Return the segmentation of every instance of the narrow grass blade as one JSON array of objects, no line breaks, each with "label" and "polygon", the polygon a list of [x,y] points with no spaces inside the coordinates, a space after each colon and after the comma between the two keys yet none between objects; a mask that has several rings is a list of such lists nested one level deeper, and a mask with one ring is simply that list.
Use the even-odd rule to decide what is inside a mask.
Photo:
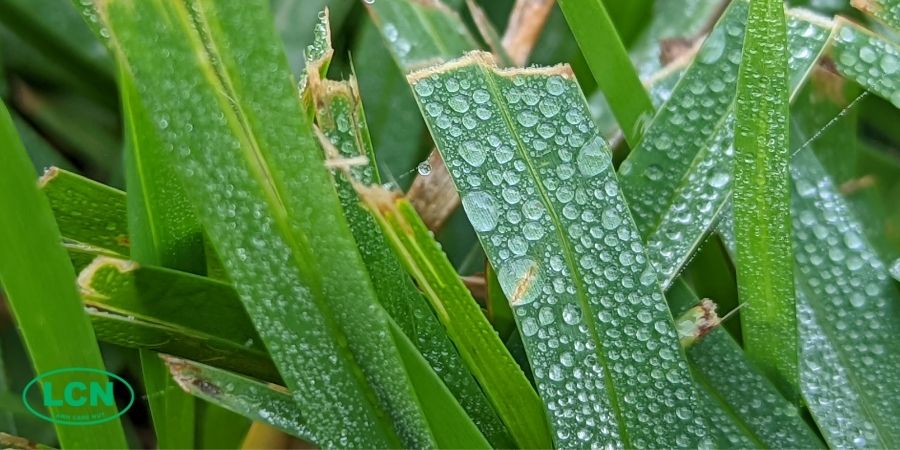
[{"label": "narrow grass blade", "polygon": [[[717,325],[686,350],[695,380],[700,388],[720,409],[719,413],[731,420],[740,431],[735,437],[749,436],[754,448],[824,448],[823,443],[804,421],[797,406],[788,401],[754,364],[750,363],[740,346],[726,330]],[[677,280],[667,293],[668,303],[677,317],[701,301],[683,281]],[[711,416],[710,421],[715,423],[715,418]],[[732,436],[725,436],[730,440]]]},{"label": "narrow grass blade", "polygon": [[894,0],[851,0],[851,5],[860,10],[875,17],[894,29],[900,30],[900,1]]},{"label": "narrow grass blade", "polygon": [[[147,348],[224,367],[275,382],[280,379],[259,337],[233,288],[223,283],[203,277],[159,267],[143,266],[128,260],[99,256],[77,277],[82,299],[92,319],[99,338],[130,347]],[[122,333],[129,328],[128,320],[133,322],[133,333]]]},{"label": "narrow grass blade", "polygon": [[[0,254],[0,281],[35,370],[39,374],[57,369],[74,367],[103,369],[103,364],[94,334],[82,309],[74,285],[74,272],[60,243],[61,236],[54,222],[48,201],[38,190],[35,183],[36,176],[20,142],[5,106],[0,105],[0,163],[3,173],[0,177],[0,209],[14,213],[0,215],[0,240],[3,244],[3,250]],[[75,448],[126,448],[126,444],[120,421],[114,420],[91,427],[56,426],[58,440],[63,446]],[[107,377],[98,373],[88,376],[79,372],[78,381],[107,382]],[[55,416],[75,413],[73,406],[50,407],[50,415]],[[106,416],[116,416],[116,406],[98,406],[97,412]]]},{"label": "narrow grass blade", "polygon": [[[649,249],[649,255],[665,289],[672,283],[717,223],[731,196],[734,125],[733,107],[748,3],[741,0],[732,3],[703,45],[694,62],[676,86],[670,98],[657,115],[647,132],[644,143],[632,152],[619,168],[619,177],[634,218]],[[788,27],[789,63],[792,94],[796,94],[824,48],[830,34],[830,23],[817,17],[792,12],[789,16]],[[711,127],[700,126],[698,121],[702,118],[715,124]]]},{"label": "narrow grass blade", "polygon": [[539,392],[548,408],[557,447],[619,445],[627,447],[691,446],[707,439],[704,422],[693,414],[698,401],[672,320],[617,184],[606,145],[591,122],[583,95],[567,67],[504,71],[496,68],[488,54],[474,53],[460,60],[414,73],[410,77],[428,125],[462,195],[463,206],[492,264],[498,269],[500,283],[510,301],[532,365]]},{"label": "narrow grass blade", "polygon": [[545,417],[543,404],[515,362],[509,354],[443,252],[408,201],[395,198],[390,193],[379,188],[361,188],[363,198],[402,260],[427,297],[470,370],[490,399],[518,445],[523,448],[549,448],[552,441]]},{"label": "narrow grass blade", "polygon": [[319,81],[314,89],[317,123],[330,144],[326,153],[329,164],[335,167],[335,183],[352,232],[357,242],[380,302],[409,339],[418,347],[427,361],[440,375],[444,382],[488,440],[496,447],[508,447],[512,443],[505,427],[466,366],[425,299],[417,289],[388,244],[377,223],[363,207],[351,183],[382,184],[376,165],[365,116],[355,80],[349,82]]},{"label": "narrow grass blade", "polygon": [[167,356],[164,361],[180,387],[189,393],[241,415],[272,426],[294,436],[313,442],[317,441],[296,403],[286,388],[275,384],[262,382],[197,362]]},{"label": "narrow grass blade", "polygon": [[[263,1],[224,3],[202,0],[187,4],[162,1],[131,2],[119,1],[98,2],[99,14],[135,81],[141,99],[154,121],[169,159],[257,329],[296,400],[309,408],[308,423],[322,446],[394,447],[435,445],[388,328],[388,316],[378,304],[307,119],[296,97],[296,91]],[[184,92],[191,92],[192,103],[182,102]]]},{"label": "narrow grass blade", "polygon": [[50,145],[29,123],[13,111],[10,111],[11,115],[21,140],[28,153],[31,160],[36,170],[42,171],[52,166],[70,170],[74,169],[73,164],[55,148]]},{"label": "narrow grass blade", "polygon": [[626,142],[633,147],[638,145],[647,126],[654,115],[655,109],[634,67],[602,0],[560,0],[559,4],[600,88],[603,93],[624,134]]},{"label": "narrow grass blade", "polygon": [[737,281],[740,301],[744,307],[741,312],[742,334],[746,352],[789,398],[798,397],[799,380],[797,330],[792,251],[789,174],[791,151],[789,147],[789,82],[787,34],[783,0],[751,0],[741,65],[738,79],[735,110],[734,207]]},{"label": "narrow grass blade", "polygon": [[900,46],[886,38],[863,28],[845,19],[838,19],[835,33],[836,37],[833,44],[834,62],[839,72],[846,77],[858,83],[868,90],[891,102],[895,107],[900,108]]}]

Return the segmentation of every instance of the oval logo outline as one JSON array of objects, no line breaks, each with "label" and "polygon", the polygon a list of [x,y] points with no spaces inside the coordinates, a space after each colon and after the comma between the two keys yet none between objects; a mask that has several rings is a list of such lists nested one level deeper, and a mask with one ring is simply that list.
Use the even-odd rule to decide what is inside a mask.
[{"label": "oval logo outline", "polygon": [[[22,400],[24,405],[28,411],[37,417],[55,424],[75,426],[84,426],[100,424],[114,420],[120,417],[128,411],[133,405],[136,399],[136,395],[133,387],[123,378],[113,373],[101,369],[72,367],[56,369],[46,372],[35,377],[26,384],[22,392]],[[130,395],[130,399],[127,405],[119,410],[116,415],[99,419],[84,421],[75,421],[60,419],[55,419],[36,410],[30,403],[27,397],[28,393],[37,382],[47,377],[57,374],[68,372],[85,372],[105,375],[110,378],[119,382],[127,388]]]}]

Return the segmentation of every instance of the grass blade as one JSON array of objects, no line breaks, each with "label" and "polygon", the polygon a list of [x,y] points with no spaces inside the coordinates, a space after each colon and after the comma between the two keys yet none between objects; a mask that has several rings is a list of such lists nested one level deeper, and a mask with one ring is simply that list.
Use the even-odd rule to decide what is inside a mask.
[{"label": "grass blade", "polygon": [[[0,215],[0,242],[4,242],[4,250],[0,254],[0,280],[37,374],[57,369],[75,367],[103,369],[103,362],[92,330],[80,304],[74,285],[75,274],[60,244],[61,236],[54,222],[48,202],[35,186],[35,174],[20,142],[5,106],[0,105],[0,166],[4,172],[0,179],[0,209],[17,213]],[[120,421],[116,419],[93,427],[56,426],[58,440],[64,447],[81,448],[126,448],[126,444]],[[71,406],[50,407],[51,416],[75,412]],[[91,375],[87,381],[84,374],[79,374],[81,382],[94,381],[105,383],[108,377],[98,374]],[[98,412],[110,416],[116,415],[116,406],[98,406]]]},{"label": "grass blade", "polygon": [[394,198],[390,193],[376,188],[363,188],[362,196],[388,238],[431,303],[473,375],[485,391],[520,448],[549,448],[552,444],[542,403],[460,279],[454,268],[408,201]]},{"label": "grass blade", "polygon": [[887,25],[896,29],[900,30],[900,1],[894,0],[851,0],[851,4],[858,9],[877,18]]},{"label": "grass blade", "polygon": [[600,88],[606,99],[624,134],[626,142],[632,147],[637,146],[648,124],[654,115],[655,109],[639,77],[619,36],[602,0],[560,0],[559,4]]},{"label": "grass blade", "polygon": [[[557,447],[615,445],[640,447],[694,445],[706,438],[703,423],[693,415],[697,400],[671,318],[615,180],[607,148],[593,126],[582,93],[566,67],[503,71],[496,68],[488,54],[474,53],[462,59],[410,75],[423,114],[462,196],[462,203],[510,301],[533,368],[538,390],[548,407]],[[652,376],[650,366],[669,375],[661,380]],[[625,283],[631,290],[616,293],[617,283]],[[643,338],[660,343],[651,350],[646,347]],[[577,393],[563,388],[568,382],[580,387]],[[613,361],[611,355],[635,355]],[[592,222],[588,227],[580,223],[581,216]],[[639,412],[623,405],[642,405]],[[635,333],[620,333],[621,328],[633,329]]]},{"label": "grass blade", "polygon": [[[296,97],[295,87],[263,1],[228,3],[193,1],[187,4],[158,1],[139,2],[99,1],[100,14],[135,80],[141,99],[153,118],[173,166],[257,329],[296,400],[309,408],[308,423],[322,446],[390,447],[435,445],[389,331],[388,317],[377,302],[306,117]],[[186,104],[180,98],[189,90],[194,101]],[[304,357],[297,357],[298,347],[302,347]],[[166,55],[156,49],[166,47]]]},{"label": "grass blade", "polygon": [[734,206],[735,234],[737,246],[736,263],[739,297],[744,308],[741,313],[742,335],[747,353],[790,399],[797,397],[799,380],[797,331],[792,252],[789,175],[788,170],[791,154],[789,147],[789,84],[786,23],[783,0],[751,0],[741,65],[738,79],[735,112]]}]

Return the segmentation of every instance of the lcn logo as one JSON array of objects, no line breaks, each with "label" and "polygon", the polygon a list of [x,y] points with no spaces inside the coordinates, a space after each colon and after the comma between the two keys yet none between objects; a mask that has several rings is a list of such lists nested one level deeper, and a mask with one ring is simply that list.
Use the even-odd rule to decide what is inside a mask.
[{"label": "lcn logo", "polygon": [[[134,404],[135,396],[133,388],[123,379],[116,375],[102,370],[86,368],[65,368],[47,372],[36,377],[27,384],[22,395],[24,404],[31,413],[50,422],[67,425],[93,425],[113,420],[125,413]],[[129,394],[128,404],[117,412],[114,393],[116,383],[123,385]],[[28,399],[28,392],[39,383],[42,389],[41,402],[43,408],[35,408]],[[52,411],[51,416],[40,411]]]}]

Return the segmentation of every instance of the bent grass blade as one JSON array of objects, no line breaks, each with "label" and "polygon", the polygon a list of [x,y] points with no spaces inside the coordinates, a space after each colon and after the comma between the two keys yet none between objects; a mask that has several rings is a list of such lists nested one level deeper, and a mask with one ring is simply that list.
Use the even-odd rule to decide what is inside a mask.
[{"label": "bent grass blade", "polygon": [[895,107],[900,108],[900,46],[893,42],[845,19],[839,18],[837,22],[832,51],[835,65],[841,74],[888,101],[892,103]]},{"label": "bent grass blade", "polygon": [[475,52],[444,65],[420,71],[409,75],[423,114],[461,194],[463,206],[492,264],[498,269],[500,283],[510,302],[532,366],[538,390],[547,406],[557,447],[617,445],[628,447],[694,446],[708,439],[703,419],[695,416],[697,397],[672,319],[616,181],[608,149],[591,122],[584,97],[567,67],[498,70],[489,54]]}]

